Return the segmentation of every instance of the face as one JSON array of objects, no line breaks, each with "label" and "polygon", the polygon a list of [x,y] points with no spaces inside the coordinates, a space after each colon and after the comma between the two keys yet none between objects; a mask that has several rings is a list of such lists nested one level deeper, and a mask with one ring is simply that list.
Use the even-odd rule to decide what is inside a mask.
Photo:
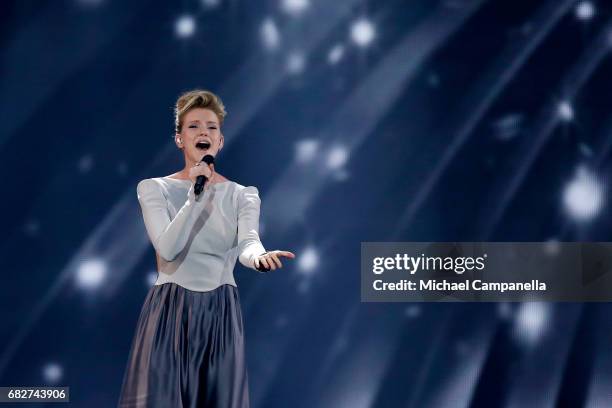
[{"label": "face", "polygon": [[178,147],[183,150],[185,157],[189,162],[194,163],[201,161],[204,155],[209,154],[216,156],[223,146],[224,139],[220,129],[220,124],[216,114],[212,110],[201,108],[195,108],[186,113],[183,118],[183,122],[181,132],[175,135],[175,141]]}]

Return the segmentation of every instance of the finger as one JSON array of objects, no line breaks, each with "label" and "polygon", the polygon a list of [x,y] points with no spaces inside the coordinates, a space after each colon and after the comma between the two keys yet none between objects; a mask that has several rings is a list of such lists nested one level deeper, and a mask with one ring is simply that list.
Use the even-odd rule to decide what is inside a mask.
[{"label": "finger", "polygon": [[270,269],[270,268],[267,261],[264,257],[260,257],[262,258],[259,258],[261,264],[263,264],[263,265],[266,269]]},{"label": "finger", "polygon": [[276,265],[272,258],[271,254],[267,254],[267,261],[270,266],[271,270],[276,270]]},{"label": "finger", "polygon": [[208,179],[210,179],[212,174],[212,172],[207,166],[201,168],[200,174],[204,176]]},{"label": "finger", "polygon": [[292,259],[295,258],[295,254],[291,253],[293,252],[285,251],[278,251],[277,254],[285,257],[292,258]]},{"label": "finger", "polygon": [[275,253],[273,253],[270,255],[273,260],[276,264],[278,268],[282,268],[282,264],[281,262]]}]

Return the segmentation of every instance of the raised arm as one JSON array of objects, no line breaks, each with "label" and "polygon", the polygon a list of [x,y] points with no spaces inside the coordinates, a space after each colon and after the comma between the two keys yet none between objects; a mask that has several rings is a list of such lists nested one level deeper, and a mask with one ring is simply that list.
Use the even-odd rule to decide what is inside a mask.
[{"label": "raised arm", "polygon": [[207,190],[205,190],[196,198],[192,184],[187,194],[186,201],[174,218],[170,219],[167,208],[167,201],[156,181],[152,179],[145,179],[138,183],[137,188],[138,199],[142,210],[145,226],[149,237],[157,253],[166,261],[173,261],[186,245],[190,231],[201,212],[202,206]]},{"label": "raised arm", "polygon": [[255,260],[266,251],[261,242],[259,236],[260,199],[257,188],[252,186],[243,188],[238,194],[238,245],[239,261],[245,266],[257,270]]}]

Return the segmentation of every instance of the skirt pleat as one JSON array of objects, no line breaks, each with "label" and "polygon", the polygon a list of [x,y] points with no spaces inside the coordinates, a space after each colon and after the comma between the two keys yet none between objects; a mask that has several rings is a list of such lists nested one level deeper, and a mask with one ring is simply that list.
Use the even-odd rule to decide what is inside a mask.
[{"label": "skirt pleat", "polygon": [[123,380],[118,406],[122,408],[167,408],[171,407],[190,408],[249,408],[248,381],[245,354],[243,322],[238,291],[233,285],[223,285],[211,291],[205,292],[191,291],[172,282],[151,287],[146,297],[138,320]]}]

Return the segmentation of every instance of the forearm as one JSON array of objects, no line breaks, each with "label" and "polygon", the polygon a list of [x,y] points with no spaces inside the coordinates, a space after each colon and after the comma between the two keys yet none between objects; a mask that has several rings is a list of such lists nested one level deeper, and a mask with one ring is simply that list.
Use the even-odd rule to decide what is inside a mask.
[{"label": "forearm", "polygon": [[239,260],[243,266],[257,270],[255,260],[266,251],[259,237],[259,227],[260,207],[261,201],[258,194],[258,190],[254,187],[246,187],[241,192],[239,198],[238,227],[238,244]]},{"label": "forearm", "polygon": [[253,237],[245,239],[242,243],[241,248],[239,248],[240,253],[239,258],[239,262],[246,267],[251,268],[257,270],[256,259],[260,256],[266,252],[266,251],[257,234],[254,230],[250,235]]},{"label": "forearm", "polygon": [[202,192],[197,198],[193,191],[193,184],[190,188],[185,203],[179,210],[174,218],[170,219],[167,212],[167,204],[163,196],[160,192],[154,189],[153,185],[143,186],[139,186],[139,200],[141,204],[145,225],[152,244],[160,257],[167,261],[173,261],[185,247],[191,232],[201,212],[206,192]]}]

